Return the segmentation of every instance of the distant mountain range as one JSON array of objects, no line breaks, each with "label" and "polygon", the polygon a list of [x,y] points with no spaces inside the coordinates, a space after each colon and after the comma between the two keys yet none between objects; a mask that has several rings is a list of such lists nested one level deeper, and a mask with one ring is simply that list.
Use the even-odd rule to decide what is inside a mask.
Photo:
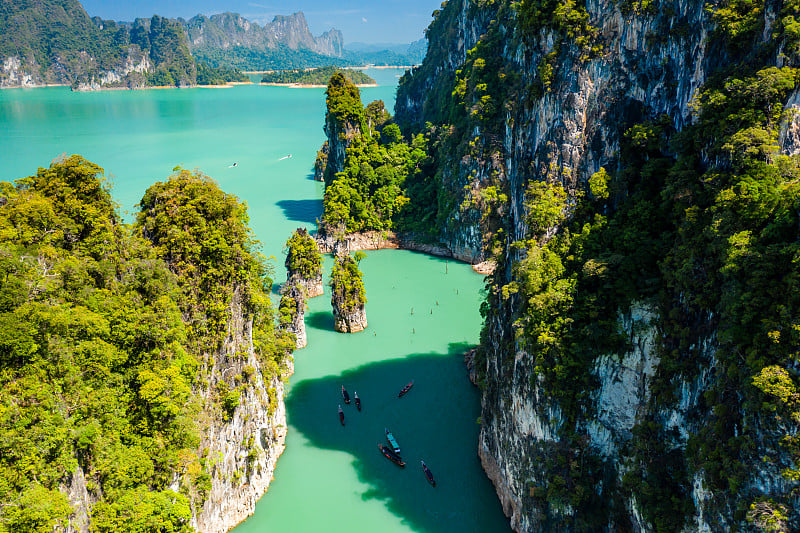
[{"label": "distant mountain range", "polygon": [[272,22],[262,26],[234,13],[224,13],[208,17],[199,15],[189,19],[167,19],[159,16],[127,22],[105,21],[97,17],[91,18],[77,0],[38,0],[34,2],[15,0],[0,0],[0,87],[34,86],[48,84],[67,84],[80,89],[119,87],[132,88],[155,85],[187,86],[205,83],[216,83],[241,79],[236,70],[267,70],[372,64],[381,65],[410,65],[420,63],[425,53],[425,40],[407,45],[363,45],[355,43],[352,49],[345,49],[342,32],[333,29],[316,37],[312,35],[302,12],[286,16],[276,16]]},{"label": "distant mountain range", "polygon": [[424,39],[411,44],[371,45],[355,43],[346,50],[343,44],[343,34],[338,30],[332,29],[317,37],[312,36],[303,13],[299,12],[289,16],[276,16],[274,20],[263,27],[234,13],[225,13],[207,17],[199,15],[187,21],[178,19],[187,33],[192,54],[216,67],[225,66],[248,70],[273,70],[318,67],[322,66],[385,65],[410,65],[422,63],[426,49],[426,43]]}]

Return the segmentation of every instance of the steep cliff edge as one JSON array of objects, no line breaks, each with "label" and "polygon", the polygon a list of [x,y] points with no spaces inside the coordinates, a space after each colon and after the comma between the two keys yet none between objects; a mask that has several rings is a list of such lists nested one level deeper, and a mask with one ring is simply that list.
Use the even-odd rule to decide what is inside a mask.
[{"label": "steep cliff edge", "polygon": [[273,21],[263,26],[248,20],[237,13],[227,12],[210,16],[198,15],[188,20],[179,20],[187,34],[189,43],[193,50],[198,49],[222,50],[238,47],[262,51],[283,46],[293,49],[302,48],[323,55],[338,57],[342,55],[343,36],[339,30],[331,30],[315,38],[311,33],[304,15],[301,11],[288,16],[275,16]]},{"label": "steep cliff edge", "polygon": [[800,525],[796,488],[796,366],[793,329],[800,311],[791,264],[797,254],[796,117],[786,109],[796,106],[798,50],[793,27],[798,8],[790,2],[629,2],[591,1],[581,4],[530,0],[517,3],[450,0],[437,12],[427,34],[431,46],[423,64],[401,80],[395,116],[407,134],[420,131],[433,140],[441,240],[451,246],[466,246],[496,259],[498,267],[490,279],[481,346],[474,359],[473,376],[483,393],[479,454],[516,531],[651,531],[792,530]]},{"label": "steep cliff edge", "polygon": [[44,0],[36,3],[6,2],[0,10],[0,87],[33,87],[48,84],[68,85],[78,90],[95,90],[103,88],[140,88],[148,86],[183,86],[218,84],[234,81],[247,81],[245,76],[229,69],[215,69],[196,62],[190,51],[184,31],[178,22],[155,15],[148,19],[138,19],[131,23],[120,23],[90,17],[76,0]]},{"label": "steep cliff edge", "polygon": [[361,259],[357,252],[355,259],[344,253],[336,256],[330,279],[331,291],[331,302],[334,318],[334,327],[336,331],[344,333],[354,333],[364,330],[367,326],[365,289],[362,280],[362,274],[358,268],[357,262]]},{"label": "steep cliff edge", "polygon": [[0,354],[0,470],[6,483],[0,483],[0,531],[142,531],[155,529],[187,533],[194,531],[225,532],[249,515],[269,483],[285,434],[283,379],[291,374],[294,339],[274,327],[274,312],[264,288],[270,285],[265,266],[253,252],[245,207],[202,174],[181,171],[146,190],[135,225],[122,225],[100,167],[73,155],[16,182],[0,182],[0,268],[2,283]]}]

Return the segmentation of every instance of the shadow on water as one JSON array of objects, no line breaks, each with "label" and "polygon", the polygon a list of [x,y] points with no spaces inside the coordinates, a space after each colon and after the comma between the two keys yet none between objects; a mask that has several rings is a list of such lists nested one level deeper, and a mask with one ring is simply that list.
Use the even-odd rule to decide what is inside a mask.
[{"label": "shadow on water", "polygon": [[309,199],[305,200],[281,200],[275,204],[283,210],[284,215],[288,220],[312,224],[316,223],[317,219],[323,211],[323,203],[321,199]]},{"label": "shadow on water", "polygon": [[306,177],[307,180],[316,181],[315,178],[315,174],[314,172],[310,172]]},{"label": "shadow on water", "polygon": [[313,312],[305,315],[305,321],[307,328],[312,328],[327,331],[334,331],[335,324],[332,312]]},{"label": "shadow on water", "polygon": [[[465,345],[451,344],[448,354],[416,354],[403,358],[368,364],[340,375],[307,380],[294,384],[286,401],[291,425],[304,434],[316,447],[347,452],[355,457],[353,465],[361,481],[370,487],[360,495],[363,500],[378,499],[414,531],[439,532],[464,531],[476,532],[509,531],[508,524],[492,486],[481,468],[477,453],[479,402],[478,392],[466,382],[462,354],[468,349]],[[401,468],[386,459],[377,448],[377,443],[385,444],[384,427],[394,432],[407,467]],[[352,394],[357,391],[364,408],[358,413],[354,404],[343,405],[340,392],[341,384]],[[421,458],[429,466],[437,480],[437,488],[429,486],[420,465]],[[415,385],[403,398],[398,398],[398,391],[413,378]],[[337,416],[337,404],[342,404],[347,424],[342,428]]]}]

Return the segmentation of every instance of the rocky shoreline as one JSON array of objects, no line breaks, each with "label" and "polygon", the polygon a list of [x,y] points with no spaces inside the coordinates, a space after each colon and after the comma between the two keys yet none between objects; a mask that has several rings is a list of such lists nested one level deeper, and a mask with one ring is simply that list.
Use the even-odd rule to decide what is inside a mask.
[{"label": "rocky shoreline", "polygon": [[319,234],[315,236],[318,247],[322,253],[334,253],[341,246],[340,242],[344,242],[344,252],[349,252],[369,250],[398,249],[420,252],[439,257],[451,258],[472,265],[473,270],[479,274],[488,275],[492,274],[496,266],[494,262],[475,255],[471,249],[453,249],[442,245],[418,241],[411,236],[398,234],[392,231],[367,231],[347,234],[340,238]]}]

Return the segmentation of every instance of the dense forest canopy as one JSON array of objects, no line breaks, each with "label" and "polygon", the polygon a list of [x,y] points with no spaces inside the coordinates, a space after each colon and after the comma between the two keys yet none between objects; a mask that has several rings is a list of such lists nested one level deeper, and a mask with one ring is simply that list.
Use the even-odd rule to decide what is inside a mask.
[{"label": "dense forest canopy", "polygon": [[294,84],[305,85],[320,85],[327,86],[332,75],[340,73],[346,78],[356,85],[371,85],[376,83],[375,80],[360,70],[348,69],[342,69],[332,66],[327,66],[318,68],[286,70],[267,73],[262,76],[262,83]]},{"label": "dense forest canopy", "polygon": [[[231,313],[226,307],[236,286],[245,291],[249,310],[255,315],[254,340],[266,379],[279,374],[291,348],[290,340],[273,332],[273,313],[266,293],[272,281],[247,227],[246,208],[207,177],[180,169],[168,181],[152,186],[144,196],[136,225],[123,225],[99,166],[73,155],[18,181],[0,183],[0,448],[0,531],[48,531],[64,526],[73,511],[64,490],[83,475],[90,495],[98,501],[90,510],[93,531],[190,531],[191,507],[202,504],[210,488],[210,465],[199,448],[199,413],[223,413],[230,405],[231,391],[208,393],[207,359],[217,353]],[[166,488],[177,478],[180,482],[178,492]]]},{"label": "dense forest canopy", "polygon": [[[633,493],[655,531],[679,531],[694,511],[693,482],[701,473],[709,491],[736,502],[734,520],[767,530],[787,530],[790,516],[797,517],[790,491],[758,492],[750,466],[762,460],[782,466],[785,487],[796,487],[800,449],[797,439],[798,401],[797,346],[800,341],[799,245],[800,159],[781,150],[779,139],[795,116],[784,107],[800,83],[799,3],[795,2],[709,2],[704,9],[715,25],[709,40],[715,58],[725,58],[694,97],[689,123],[679,116],[648,115],[647,108],[621,114],[619,150],[603,167],[573,184],[569,167],[543,181],[535,167],[520,172],[525,196],[517,199],[518,222],[511,217],[514,191],[503,164],[511,155],[502,142],[516,118],[535,115],[536,106],[549,104],[574,71],[592,61],[603,62],[604,40],[582,3],[526,0],[469,2],[466,9],[489,28],[452,74],[445,69],[463,13],[460,2],[443,3],[427,33],[431,46],[425,63],[402,79],[398,100],[418,98],[420,113],[403,115],[402,135],[384,134],[389,126],[370,127],[355,91],[340,79],[328,86],[328,114],[361,130],[348,144],[344,170],[326,179],[324,224],[350,231],[395,229],[437,235],[459,231],[457,222],[473,212],[483,233],[483,249],[499,266],[487,283],[486,326],[476,365],[485,370],[489,352],[498,346],[508,359],[490,364],[512,365],[516,349],[533,354],[530,379],[556,400],[564,415],[558,446],[547,447],[549,483],[528,493],[558,526],[593,531],[628,513],[617,503]],[[680,380],[692,380],[713,365],[714,382],[699,402],[710,414],[704,427],[683,442],[663,421],[651,416],[636,423],[626,450],[626,473],[620,487],[607,477],[611,466],[586,444],[585,423],[597,393],[596,357],[606,353],[621,357],[630,350],[620,318],[634,307],[651,309],[658,340],[654,355],[660,362],[652,382],[651,413],[675,405]],[[662,30],[675,14],[668,2],[620,2],[624,15],[641,17]],[[534,72],[520,72],[508,52],[519,48],[539,59]],[[557,509],[574,509],[569,516],[559,516]],[[504,323],[504,337],[498,338],[498,322]],[[713,361],[703,348],[714,345]]]},{"label": "dense forest canopy", "polygon": [[348,232],[358,231],[395,229],[400,221],[412,224],[422,222],[412,213],[402,211],[408,203],[408,197],[404,195],[404,187],[412,188],[421,175],[426,156],[426,138],[421,135],[415,136],[410,144],[405,141],[398,126],[394,123],[381,100],[362,106],[359,89],[343,75],[336,74],[331,77],[326,94],[329,121],[339,125],[340,129],[354,132],[348,143],[343,170],[333,175],[326,175],[323,224],[332,231],[344,230]]}]

